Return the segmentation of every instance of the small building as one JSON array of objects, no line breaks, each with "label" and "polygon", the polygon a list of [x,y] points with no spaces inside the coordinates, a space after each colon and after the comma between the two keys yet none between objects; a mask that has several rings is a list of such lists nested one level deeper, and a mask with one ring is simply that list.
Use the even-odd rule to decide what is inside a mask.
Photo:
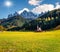
[{"label": "small building", "polygon": [[40,28],[37,24],[37,32],[41,32],[42,31],[41,26]]}]

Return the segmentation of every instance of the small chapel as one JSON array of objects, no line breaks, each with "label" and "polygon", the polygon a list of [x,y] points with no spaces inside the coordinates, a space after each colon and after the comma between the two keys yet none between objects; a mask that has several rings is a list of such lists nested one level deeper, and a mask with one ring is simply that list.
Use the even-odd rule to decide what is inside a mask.
[{"label": "small chapel", "polygon": [[42,31],[41,26],[40,28],[37,24],[37,32],[41,32]]}]

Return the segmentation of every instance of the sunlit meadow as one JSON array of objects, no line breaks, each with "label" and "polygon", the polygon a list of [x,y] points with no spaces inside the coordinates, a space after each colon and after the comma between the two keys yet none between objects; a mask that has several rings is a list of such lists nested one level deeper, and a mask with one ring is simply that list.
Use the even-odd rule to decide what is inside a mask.
[{"label": "sunlit meadow", "polygon": [[58,30],[54,31],[42,32],[0,32],[0,52],[60,52],[60,30]]}]

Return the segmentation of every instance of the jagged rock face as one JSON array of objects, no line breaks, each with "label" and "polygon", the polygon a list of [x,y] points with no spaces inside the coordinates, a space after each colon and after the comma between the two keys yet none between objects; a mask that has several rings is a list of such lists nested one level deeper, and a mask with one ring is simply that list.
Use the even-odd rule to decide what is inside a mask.
[{"label": "jagged rock face", "polygon": [[29,18],[33,19],[38,17],[38,16],[31,12],[29,12],[25,10],[26,11],[23,11],[20,15],[25,18]]}]

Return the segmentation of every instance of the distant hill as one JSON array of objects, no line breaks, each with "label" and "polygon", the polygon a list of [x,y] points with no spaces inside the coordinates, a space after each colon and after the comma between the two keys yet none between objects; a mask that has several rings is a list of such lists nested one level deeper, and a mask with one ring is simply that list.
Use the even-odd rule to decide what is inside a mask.
[{"label": "distant hill", "polygon": [[0,21],[0,25],[1,25],[7,28],[20,27],[24,24],[27,20],[22,17],[19,15],[15,16],[13,16],[9,18],[1,20]]},{"label": "distant hill", "polygon": [[21,27],[26,23],[36,18],[38,16],[32,13],[33,12],[29,12],[25,10],[20,14],[19,15],[16,11],[14,14],[10,14],[9,13],[8,18],[4,19],[0,19],[0,25],[1,25],[6,28],[9,29],[14,28],[17,27],[15,28],[19,27],[20,28]]}]

